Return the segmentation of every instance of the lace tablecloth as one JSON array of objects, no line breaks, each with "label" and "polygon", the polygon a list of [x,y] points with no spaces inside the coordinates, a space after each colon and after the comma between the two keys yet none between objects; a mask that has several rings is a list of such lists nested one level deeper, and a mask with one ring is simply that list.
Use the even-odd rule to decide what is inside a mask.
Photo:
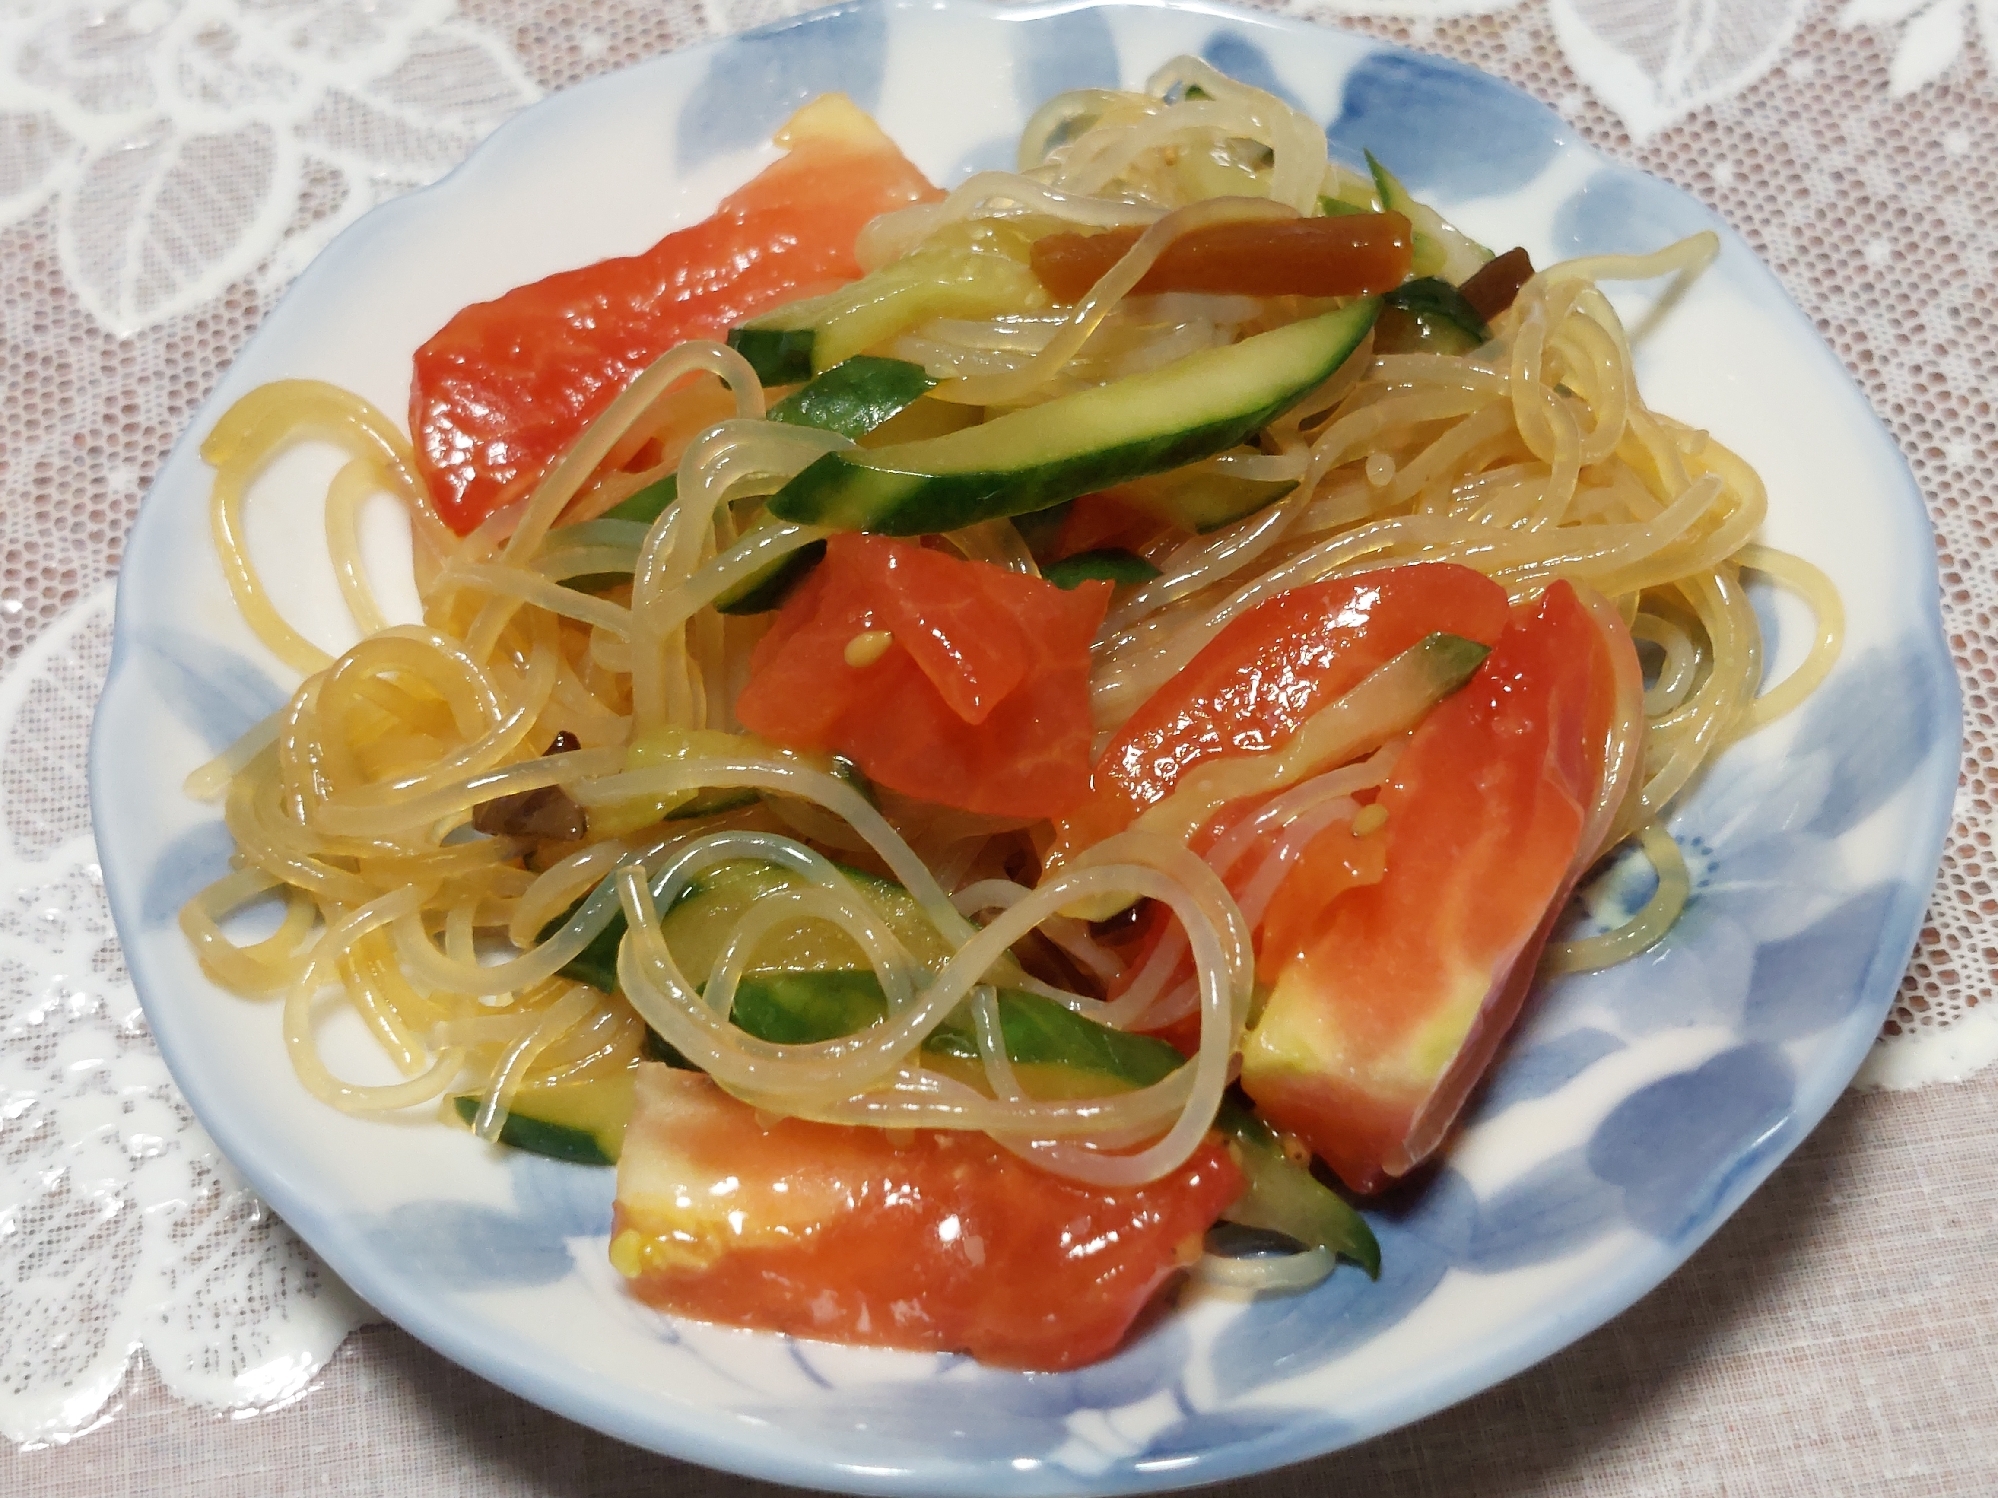
[{"label": "lace tablecloth", "polygon": [[[109,583],[139,497],[172,440],[291,275],[341,227],[379,201],[439,175],[517,107],[583,76],[799,8],[789,0],[467,0],[11,0],[0,7],[0,653],[0,1190],[0,1490],[49,1494],[612,1494],[761,1488],[620,1446],[500,1393],[369,1317],[217,1159],[153,1052],[103,906],[83,789],[84,736],[108,649]],[[1708,1247],[1638,1307],[1543,1366],[1406,1432],[1238,1488],[1273,1494],[1977,1493],[1998,1490],[1997,1068],[1998,902],[1991,863],[1998,771],[1998,451],[1989,401],[1998,362],[1998,0],[1399,0],[1304,0],[1280,7],[1455,55],[1523,84],[1604,148],[1691,189],[1743,229],[1840,354],[1904,446],[1935,517],[1950,637],[1965,687],[1967,755],[1942,875],[1898,1004],[1859,1086]]]}]

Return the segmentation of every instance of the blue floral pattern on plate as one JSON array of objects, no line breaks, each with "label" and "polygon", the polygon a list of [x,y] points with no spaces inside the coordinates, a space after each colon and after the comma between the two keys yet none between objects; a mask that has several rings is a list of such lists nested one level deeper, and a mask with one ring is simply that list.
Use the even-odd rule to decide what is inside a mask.
[{"label": "blue floral pattern on plate", "polygon": [[[1416,1418],[1544,1357],[1628,1305],[1694,1250],[1828,1107],[1862,1057],[1910,947],[1954,788],[1958,725],[1926,522],[1905,468],[1835,360],[1745,247],[1692,198],[1579,147],[1545,106],[1469,69],[1346,34],[1223,7],[866,1],[669,56],[573,90],[501,130],[448,180],[368,216],[301,277],[169,460],[127,547],[114,660],[93,743],[93,808],[114,910],[155,1034],[203,1123],[276,1207],[373,1304],[453,1357],[531,1398],[628,1440],[780,1481],[858,1491],[1010,1494],[1122,1492],[1222,1479],[1324,1451]],[[462,272],[500,286],[658,235],[746,176],[767,133],[812,92],[838,87],[875,109],[939,181],[1009,162],[1016,130],[1045,96],[1064,87],[1137,83],[1178,52],[1193,52],[1310,110],[1344,160],[1369,147],[1473,233],[1550,255],[1646,248],[1696,228],[1723,227],[1722,259],[1639,347],[1640,374],[1672,391],[1670,406],[1747,450],[1772,484],[1771,540],[1808,554],[1838,580],[1852,611],[1852,648],[1827,685],[1793,720],[1728,752],[1673,817],[1696,884],[1686,916],[1662,946],[1621,968],[1547,983],[1439,1165],[1369,1210],[1384,1249],[1380,1282],[1344,1270],[1309,1293],[1247,1305],[1193,1297],[1102,1365],[1062,1375],[1003,1374],[962,1360],[831,1347],[672,1321],[631,1303],[605,1262],[611,1173],[506,1154],[446,1128],[348,1119],[308,1099],[287,1072],[274,1011],[216,993],[192,963],[171,916],[228,857],[217,809],[184,798],[181,778],[283,698],[285,677],[236,619],[208,544],[198,438],[227,402],[276,373],[331,378],[396,407],[411,350],[463,296]],[[340,635],[338,596],[304,569],[279,581],[314,639]],[[1642,901],[1650,872],[1631,859],[1595,890],[1599,916]],[[351,337],[351,307],[374,308],[374,334]],[[368,1062],[332,1034],[327,1046],[350,1069]],[[663,183],[656,202],[624,190],[633,179]],[[673,195],[697,176],[706,200]]]}]

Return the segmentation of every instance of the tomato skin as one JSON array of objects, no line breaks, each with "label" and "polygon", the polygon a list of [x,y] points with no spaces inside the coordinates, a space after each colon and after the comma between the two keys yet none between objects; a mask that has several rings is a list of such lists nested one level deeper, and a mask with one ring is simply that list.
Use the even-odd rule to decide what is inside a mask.
[{"label": "tomato skin", "polygon": [[499,505],[521,496],[638,374],[673,346],[692,338],[719,337],[733,324],[780,303],[830,290],[861,275],[852,251],[859,228],[883,211],[940,195],[860,111],[847,104],[793,120],[788,153],[726,199],[709,219],[668,234],[647,251],[556,274],[463,309],[416,352],[410,416],[420,470],[441,514],[454,533],[467,534]]},{"label": "tomato skin", "polygon": [[875,1129],[784,1120],[768,1125],[701,1074],[648,1065],[639,1070],[638,1103],[620,1158],[612,1255],[641,1300],[695,1318],[821,1339],[925,1351],[961,1351],[993,1366],[1052,1371],[1081,1366],[1111,1354],[1157,1291],[1197,1248],[1199,1236],[1244,1189],[1240,1169],[1213,1135],[1176,1172],[1147,1186],[1112,1189],[1085,1186],[1045,1174],[980,1135],[920,1131],[904,1144]]},{"label": "tomato skin", "polygon": [[[1261,982],[1273,982],[1288,964],[1315,943],[1316,934],[1333,902],[1348,890],[1378,883],[1386,874],[1388,841],[1380,829],[1357,833],[1353,821],[1340,821],[1327,828],[1312,841],[1278,887],[1264,913],[1255,938],[1257,976]],[[1232,891],[1247,886],[1248,874],[1232,871],[1227,881]]]},{"label": "tomato skin", "polygon": [[1308,717],[1432,632],[1449,632],[1490,645],[1507,626],[1505,590],[1470,568],[1450,563],[1424,563],[1384,569],[1289,589],[1233,620],[1121,727],[1095,765],[1090,799],[1067,816],[1060,829],[1060,847],[1075,852],[1125,828],[1145,808],[1163,799],[1192,766],[1218,755],[1265,753],[1283,746]]},{"label": "tomato skin", "polygon": [[[973,562],[907,541],[861,533],[829,537],[825,558],[789,598],[752,656],[750,677],[735,706],[742,725],[779,744],[846,755],[883,786],[929,801],[991,815],[1034,818],[1057,815],[1088,794],[1090,740],[1087,652],[1113,591],[1107,582],[1086,582],[1072,591],[983,562]],[[867,664],[850,664],[845,653],[856,637],[877,630],[892,636],[884,652]]]},{"label": "tomato skin", "polygon": [[[1314,838],[1276,889],[1252,932],[1258,983],[1271,984],[1291,957],[1312,940],[1328,906],[1346,890],[1378,881],[1384,876],[1386,840],[1375,831],[1356,835],[1352,821],[1338,821]],[[1124,967],[1107,985],[1107,998],[1120,998],[1146,966],[1158,943],[1176,929],[1176,917],[1155,901],[1140,914],[1139,925],[1119,955]],[[1189,839],[1189,850],[1204,858],[1232,830],[1267,806],[1281,792],[1231,802]],[[1238,901],[1258,880],[1272,849],[1270,839],[1246,850],[1221,877]],[[1148,1031],[1192,1058],[1200,1046],[1201,1016],[1196,1012]],[[1168,991],[1193,978],[1196,970],[1184,951],[1166,985]]]},{"label": "tomato skin", "polygon": [[[1357,296],[1382,294],[1400,285],[1410,273],[1414,234],[1409,220],[1397,211],[1328,217],[1219,223],[1186,234],[1168,246],[1134,287],[1134,294],[1189,292],[1256,295]],[[1085,233],[1060,231],[1035,240],[1030,257],[1034,274],[1058,302],[1077,302],[1135,245],[1141,230],[1129,228]]]},{"label": "tomato skin", "polygon": [[1242,1083],[1268,1120],[1301,1136],[1354,1190],[1373,1191],[1406,1172],[1436,1147],[1525,1001],[1541,946],[1579,870],[1579,842],[1600,784],[1622,653],[1635,657],[1627,634],[1607,635],[1568,585],[1558,581],[1507,630],[1471,682],[1437,707],[1417,730],[1377,799],[1385,813],[1385,877],[1331,901],[1313,942],[1285,964],[1244,1050]]},{"label": "tomato skin", "polygon": [[1168,529],[1155,515],[1125,501],[1116,489],[1085,494],[1074,500],[1057,533],[1052,549],[1053,560],[1105,548],[1118,548],[1140,553]]}]

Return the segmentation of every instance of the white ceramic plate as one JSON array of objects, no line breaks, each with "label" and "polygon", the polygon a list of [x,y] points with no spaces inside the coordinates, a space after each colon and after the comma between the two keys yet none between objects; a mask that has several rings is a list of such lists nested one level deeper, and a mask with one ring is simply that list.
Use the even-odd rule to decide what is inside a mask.
[{"label": "white ceramic plate", "polygon": [[[963,0],[851,6],[655,60],[552,98],[500,130],[451,178],[372,213],[314,263],[252,341],[165,466],[130,538],[119,596],[116,652],[93,740],[92,800],[112,906],[152,1027],[185,1094],[219,1144],[324,1259],[385,1314],[461,1363],[544,1405],[640,1445],[779,1481],[872,1493],[1108,1493],[1217,1480],[1323,1452],[1428,1414],[1549,1355],[1628,1305],[1686,1259],[1821,1116],[1861,1061],[1904,967],[1937,858],[1956,777],[1960,715],[1937,609],[1931,537],[1907,468],[1841,367],[1769,273],[1727,229],[1720,262],[1640,343],[1640,373],[1652,404],[1710,429],[1760,467],[1772,492],[1767,539],[1817,561],[1843,590],[1852,631],[1832,681],[1794,719],[1728,753],[1674,821],[1697,881],[1689,913],[1661,948],[1617,970],[1553,985],[1541,997],[1442,1167],[1424,1189],[1373,1215],[1387,1266],[1379,1284],[1346,1270],[1310,1294],[1245,1307],[1208,1302],[1171,1314],[1110,1362],[1068,1375],[1007,1375],[955,1359],[837,1348],[668,1320],[629,1302],[605,1262],[610,1174],[500,1153],[433,1124],[357,1121],[311,1101],[284,1061],[277,1009],[230,998],[205,980],[173,924],[178,905],[222,869],[230,847],[215,810],[181,794],[184,774],[280,702],[293,685],[237,619],[209,542],[198,440],[228,403],[273,377],[318,376],[404,410],[412,350],[459,306],[560,268],[646,247],[772,159],[767,135],[800,101],[831,87],[853,94],[940,183],[1004,161],[1030,108],[1059,88],[1135,84],[1183,50],[1294,99],[1329,126],[1342,155],[1369,146],[1472,233],[1493,245],[1526,244],[1538,263],[1584,251],[1649,248],[1716,221],[1690,198],[1573,143],[1558,118],[1514,89],[1462,67],[1305,24],[1205,5],[1000,8]],[[255,497],[252,544],[295,619],[330,648],[351,638],[318,537],[323,458],[305,453],[274,470]],[[1779,672],[1802,653],[1796,618],[1769,606]],[[408,542],[385,513],[369,534],[386,578]]]}]

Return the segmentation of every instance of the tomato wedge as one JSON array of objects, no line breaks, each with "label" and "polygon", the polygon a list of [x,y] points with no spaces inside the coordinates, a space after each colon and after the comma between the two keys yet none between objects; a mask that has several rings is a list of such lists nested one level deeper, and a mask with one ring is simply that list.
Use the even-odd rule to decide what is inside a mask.
[{"label": "tomato wedge", "polygon": [[1299,1135],[1350,1187],[1371,1192],[1410,1170],[1436,1147],[1519,1011],[1549,929],[1580,870],[1582,835],[1605,772],[1604,757],[1620,680],[1631,680],[1636,658],[1627,633],[1608,634],[1567,583],[1555,582],[1532,613],[1515,619],[1469,684],[1437,706],[1418,728],[1375,803],[1384,811],[1384,878],[1348,891],[1329,903],[1313,937],[1282,965],[1263,1012],[1246,1040],[1241,1081],[1268,1120]]},{"label": "tomato wedge", "polygon": [[[1341,818],[1311,840],[1273,891],[1265,891],[1260,916],[1251,920],[1258,983],[1272,984],[1291,956],[1315,936],[1331,903],[1349,889],[1378,881],[1384,876],[1386,840],[1374,825]],[[1107,998],[1121,997],[1144,970],[1160,943],[1176,929],[1176,918],[1156,902],[1142,910],[1136,931],[1123,942],[1123,969],[1107,984]],[[1239,902],[1250,902],[1268,875],[1276,840],[1266,837],[1242,852],[1221,874],[1224,884]],[[1249,797],[1229,804],[1189,840],[1190,850],[1207,860],[1226,836],[1265,808],[1276,795]],[[1146,1029],[1191,1057],[1198,1049],[1201,1025],[1198,1013]],[[1183,948],[1165,987],[1168,991],[1192,980],[1196,969]]]},{"label": "tomato wedge", "polygon": [[1426,563],[1378,570],[1287,590],[1235,619],[1126,721],[1096,762],[1089,799],[1070,813],[1059,828],[1061,849],[1078,851],[1125,828],[1145,808],[1165,798],[1191,767],[1214,756],[1262,753],[1281,748],[1308,717],[1431,633],[1448,633],[1490,645],[1508,625],[1504,589],[1470,568],[1450,563]]},{"label": "tomato wedge", "polygon": [[844,754],[879,784],[924,800],[990,815],[1031,818],[1060,815],[1089,793],[1089,646],[1109,604],[1111,584],[1090,580],[1068,591],[1036,578],[887,537],[849,531],[829,538],[825,558],[786,601],[774,625],[757,645],[735,713],[745,728],[783,745]]},{"label": "tomato wedge", "polygon": [[879,1130],[785,1119],[768,1125],[703,1075],[650,1064],[639,1068],[636,1106],[620,1156],[611,1258],[641,1300],[698,1319],[835,1341],[927,1351],[961,1351],[994,1366],[1051,1371],[1082,1366],[1112,1353],[1161,1286],[1199,1255],[1202,1234],[1241,1193],[1245,1179],[1225,1148],[1212,1134],[1185,1165],[1158,1181],[1132,1188],[1095,1188],[1047,1175],[980,1135],[922,1131],[900,1144]]},{"label": "tomato wedge", "polygon": [[640,372],[672,347],[691,338],[720,337],[730,326],[782,302],[830,290],[861,275],[852,251],[860,227],[879,213],[940,195],[871,120],[842,95],[827,95],[803,108],[776,137],[788,153],[726,199],[709,219],[667,235],[646,252],[556,274],[462,310],[416,352],[410,414],[419,467],[446,523],[458,534],[470,533],[493,509],[524,492]]},{"label": "tomato wedge", "polygon": [[[1394,289],[1409,276],[1414,235],[1409,220],[1398,212],[1223,223],[1192,231],[1169,245],[1135,286],[1135,295],[1177,291],[1264,296],[1297,295],[1324,297],[1378,295]],[[1059,302],[1078,302],[1136,243],[1141,230],[1127,227],[1090,233],[1062,232],[1043,236],[1032,245],[1030,264],[1037,279]]]}]

